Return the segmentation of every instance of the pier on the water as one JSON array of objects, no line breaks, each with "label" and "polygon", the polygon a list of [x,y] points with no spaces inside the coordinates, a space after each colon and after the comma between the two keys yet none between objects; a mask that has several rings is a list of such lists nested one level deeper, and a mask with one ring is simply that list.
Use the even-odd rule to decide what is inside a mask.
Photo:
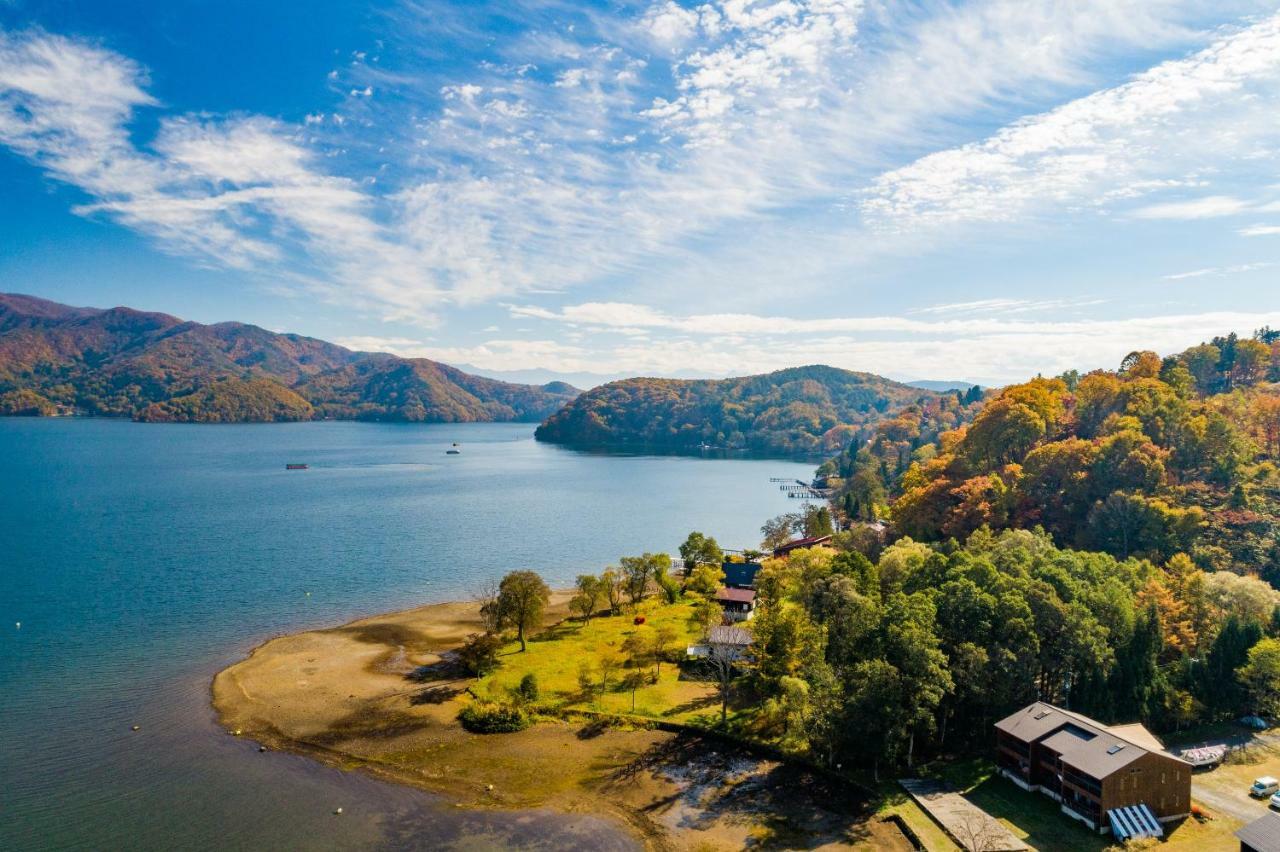
[{"label": "pier on the water", "polygon": [[821,489],[797,479],[791,478],[772,477],[769,482],[780,483],[779,490],[791,498],[820,500],[829,498],[831,494],[831,489]]}]

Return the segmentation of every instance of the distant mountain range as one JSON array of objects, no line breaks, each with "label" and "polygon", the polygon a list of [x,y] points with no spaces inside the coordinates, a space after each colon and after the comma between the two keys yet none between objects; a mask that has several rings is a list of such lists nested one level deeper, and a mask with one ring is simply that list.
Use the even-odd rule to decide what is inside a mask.
[{"label": "distant mountain range", "polygon": [[957,390],[966,391],[975,386],[975,383],[963,381],[929,380],[918,380],[905,382],[909,386],[941,392],[948,392]]},{"label": "distant mountain range", "polygon": [[[509,382],[542,385],[553,382],[563,382],[583,390],[590,389],[605,384],[630,378],[633,374],[623,373],[563,372],[542,368],[532,368],[513,370],[492,370],[468,364],[456,364],[457,368],[472,374]],[[915,380],[901,382],[908,386],[941,392],[967,391],[976,383],[962,380]],[[686,379],[722,379],[732,377],[725,375],[693,370],[682,370],[666,374],[663,378]]]},{"label": "distant mountain range", "polygon": [[[593,388],[607,383],[631,378],[635,373],[598,373],[582,371],[559,371],[543,368],[531,368],[512,370],[492,370],[465,363],[454,365],[458,368],[472,374],[509,382],[540,385],[555,382],[562,382],[583,390]],[[689,370],[682,370],[667,374],[665,378],[692,379],[703,379],[724,378],[724,376],[701,371]]]},{"label": "distant mountain range", "polygon": [[500,421],[540,421],[577,396],[576,389],[559,381],[540,386],[515,384],[478,376],[426,359],[357,352],[324,341],[233,322],[205,325],[166,315],[120,307],[107,309],[73,307],[29,296],[0,293],[0,414],[49,414],[74,412],[131,417],[148,421],[219,422],[291,421],[321,418],[437,422]]},{"label": "distant mountain range", "polygon": [[876,375],[822,366],[807,366],[754,376],[715,380],[637,378],[614,382],[585,392],[537,428],[538,440],[582,446],[638,446],[662,448],[713,447],[779,453],[815,453],[842,448],[874,425],[911,405],[938,399],[936,392],[899,383]]}]

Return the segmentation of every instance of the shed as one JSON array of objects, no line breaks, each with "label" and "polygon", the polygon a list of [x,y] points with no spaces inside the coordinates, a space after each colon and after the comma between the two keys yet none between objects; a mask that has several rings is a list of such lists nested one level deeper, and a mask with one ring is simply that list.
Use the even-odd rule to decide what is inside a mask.
[{"label": "shed", "polygon": [[1257,819],[1235,832],[1235,836],[1240,840],[1240,852],[1280,852],[1280,813],[1269,811]]}]

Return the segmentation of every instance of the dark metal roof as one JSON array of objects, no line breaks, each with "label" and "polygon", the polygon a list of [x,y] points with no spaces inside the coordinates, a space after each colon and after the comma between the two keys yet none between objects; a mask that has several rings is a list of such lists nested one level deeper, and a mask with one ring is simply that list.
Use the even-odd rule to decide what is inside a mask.
[{"label": "dark metal roof", "polygon": [[795,549],[811,547],[826,543],[832,539],[832,535],[823,535],[798,539],[783,544],[774,549],[774,555],[780,555]]},{"label": "dark metal roof", "polygon": [[729,586],[748,587],[754,584],[756,575],[762,566],[758,563],[752,562],[740,563],[736,562],[724,562],[721,567],[725,575],[725,584]]},{"label": "dark metal roof", "polygon": [[996,723],[997,729],[1025,743],[1040,742],[1060,754],[1063,762],[1088,775],[1099,780],[1148,753],[1158,754],[1173,760],[1181,760],[1161,749],[1150,748],[1159,742],[1143,727],[1131,725],[1109,727],[1088,717],[1042,702],[1036,702]]},{"label": "dark metal roof", "polygon": [[1280,852],[1280,813],[1269,812],[1235,832],[1235,836],[1244,844],[1259,852]]},{"label": "dark metal roof", "polygon": [[756,597],[756,592],[750,589],[728,588],[720,588],[716,593],[715,597],[717,601],[724,601],[740,603],[753,603]]}]

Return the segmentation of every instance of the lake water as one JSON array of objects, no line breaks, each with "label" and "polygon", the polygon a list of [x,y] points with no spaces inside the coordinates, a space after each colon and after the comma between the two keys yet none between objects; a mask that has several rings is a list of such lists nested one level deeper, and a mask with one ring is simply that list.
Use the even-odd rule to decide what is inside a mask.
[{"label": "lake water", "polygon": [[[0,849],[635,848],[612,824],[582,814],[466,812],[439,798],[257,747],[218,730],[208,701],[211,676],[270,635],[420,604],[468,597],[482,578],[531,567],[558,588],[627,554],[675,548],[691,528],[701,529],[730,547],[753,546],[763,519],[797,507],[768,482],[770,476],[810,477],[811,463],[583,453],[536,443],[529,424],[407,425],[340,423],[192,426],[85,419],[0,419]],[[307,462],[307,471],[285,472],[285,462]],[[462,443],[461,455],[444,454],[453,440]]]}]

